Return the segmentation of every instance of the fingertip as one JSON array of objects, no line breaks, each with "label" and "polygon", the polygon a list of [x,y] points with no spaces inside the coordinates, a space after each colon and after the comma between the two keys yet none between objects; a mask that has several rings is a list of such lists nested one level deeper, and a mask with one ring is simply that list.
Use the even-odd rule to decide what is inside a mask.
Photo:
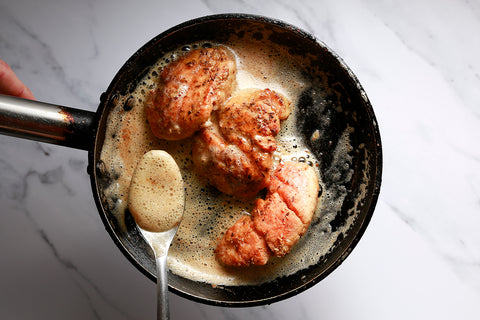
[{"label": "fingertip", "polygon": [[35,98],[31,91],[28,87],[25,86],[21,92],[17,95],[18,97],[31,100],[35,100]]},{"label": "fingertip", "polygon": [[26,99],[35,100],[35,98],[30,90],[16,75],[9,65],[4,60],[0,59],[0,93],[12,96],[14,96]]}]

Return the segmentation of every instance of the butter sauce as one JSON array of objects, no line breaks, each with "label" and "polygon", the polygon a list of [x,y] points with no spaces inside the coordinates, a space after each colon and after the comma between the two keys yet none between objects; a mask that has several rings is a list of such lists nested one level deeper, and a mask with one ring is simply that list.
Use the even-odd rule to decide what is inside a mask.
[{"label": "butter sauce", "polygon": [[150,232],[164,232],[177,227],[181,222],[184,211],[184,187],[181,173],[173,158],[167,152],[160,150],[152,150],[144,154],[140,160],[135,170],[130,183],[128,198],[128,207],[135,221],[141,228]]}]

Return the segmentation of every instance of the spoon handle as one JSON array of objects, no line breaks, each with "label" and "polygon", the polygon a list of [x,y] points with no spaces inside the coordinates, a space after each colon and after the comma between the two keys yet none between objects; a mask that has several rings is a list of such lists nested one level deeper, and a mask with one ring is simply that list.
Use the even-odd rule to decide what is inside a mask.
[{"label": "spoon handle", "polygon": [[167,274],[168,270],[167,265],[167,255],[165,254],[156,258],[157,274],[157,319],[170,319],[169,311],[168,294],[168,279]]}]

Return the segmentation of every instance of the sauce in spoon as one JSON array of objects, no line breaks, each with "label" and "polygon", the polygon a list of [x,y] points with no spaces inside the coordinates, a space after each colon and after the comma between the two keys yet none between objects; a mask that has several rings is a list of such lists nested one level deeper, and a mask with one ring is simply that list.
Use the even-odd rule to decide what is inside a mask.
[{"label": "sauce in spoon", "polygon": [[130,212],[140,228],[152,232],[164,232],[178,226],[183,216],[185,198],[184,187],[181,173],[175,161],[167,152],[159,150],[153,150],[144,154],[136,168],[133,175],[129,191],[129,198],[128,203]]}]

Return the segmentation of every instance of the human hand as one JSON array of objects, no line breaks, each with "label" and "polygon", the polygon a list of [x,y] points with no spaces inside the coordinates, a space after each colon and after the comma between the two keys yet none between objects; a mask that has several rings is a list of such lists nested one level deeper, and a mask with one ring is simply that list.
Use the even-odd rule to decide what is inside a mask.
[{"label": "human hand", "polygon": [[0,94],[8,95],[33,100],[35,99],[32,93],[28,87],[23,84],[10,67],[6,62],[0,59]]}]

